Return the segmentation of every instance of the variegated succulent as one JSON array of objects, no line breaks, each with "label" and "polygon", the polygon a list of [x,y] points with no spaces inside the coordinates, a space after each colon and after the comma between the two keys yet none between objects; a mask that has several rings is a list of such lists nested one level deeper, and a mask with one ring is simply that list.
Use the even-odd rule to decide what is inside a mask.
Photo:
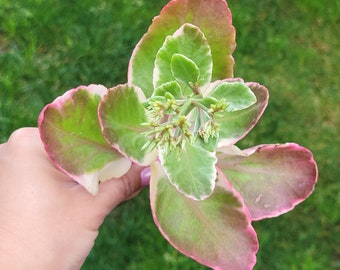
[{"label": "variegated succulent", "polygon": [[256,261],[258,241],[251,222],[283,214],[308,197],[313,191],[317,178],[317,166],[310,151],[294,143],[261,145],[243,151],[234,145],[256,125],[268,104],[268,90],[262,85],[233,77],[233,53],[235,46],[235,33],[229,8],[224,0],[173,0],[167,4],[134,49],[128,69],[128,83],[108,89],[101,85],[80,86],[67,92],[45,107],[39,116],[39,129],[47,152],[57,166],[95,195],[100,182],[121,176],[128,171],[132,163],[151,167],[150,200],[154,221],[165,238],[182,253],[213,269],[252,269]]}]

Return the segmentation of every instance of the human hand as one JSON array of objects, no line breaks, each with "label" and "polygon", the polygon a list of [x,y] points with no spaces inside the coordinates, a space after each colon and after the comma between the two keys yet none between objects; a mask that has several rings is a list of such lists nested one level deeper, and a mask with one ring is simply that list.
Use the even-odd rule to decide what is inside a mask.
[{"label": "human hand", "polygon": [[12,134],[7,143],[0,145],[0,265],[0,269],[79,269],[89,253],[98,234],[98,229],[109,212],[120,203],[136,195],[141,188],[140,174],[143,168],[134,164],[129,172],[121,178],[107,181],[100,185],[98,194],[94,196],[88,193],[84,188],[54,167],[44,150],[37,128],[24,128],[16,131]]}]

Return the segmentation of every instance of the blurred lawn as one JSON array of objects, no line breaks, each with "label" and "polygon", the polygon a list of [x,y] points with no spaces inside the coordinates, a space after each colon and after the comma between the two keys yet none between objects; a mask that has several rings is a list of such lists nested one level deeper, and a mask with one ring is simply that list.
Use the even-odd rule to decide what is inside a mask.
[{"label": "blurred lawn", "polygon": [[[260,248],[256,269],[309,270],[340,269],[340,189],[338,184],[340,173],[340,78],[339,73],[340,51],[340,0],[323,2],[318,0],[228,0],[237,32],[238,47],[234,55],[236,61],[235,76],[243,77],[247,81],[256,81],[267,86],[270,92],[270,102],[267,110],[258,125],[239,145],[243,148],[263,143],[296,142],[311,149],[319,166],[319,180],[316,190],[310,198],[291,212],[278,218],[261,221],[254,224],[259,236]],[[43,106],[65,91],[82,84],[99,83],[109,87],[126,81],[127,63],[133,48],[166,1],[140,0],[77,0],[73,1],[59,0],[0,0],[0,142],[5,141],[13,130],[23,126],[36,126],[37,117]],[[148,203],[148,191],[144,190],[140,196],[114,210],[102,227],[95,246],[82,269],[137,269],[206,269],[177,252],[163,239],[153,223]]]}]

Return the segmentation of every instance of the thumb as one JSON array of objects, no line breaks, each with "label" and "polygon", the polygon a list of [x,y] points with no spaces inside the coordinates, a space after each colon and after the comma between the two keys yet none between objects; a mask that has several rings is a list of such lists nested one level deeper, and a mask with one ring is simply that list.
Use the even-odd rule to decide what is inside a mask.
[{"label": "thumb", "polygon": [[151,176],[147,172],[148,168],[143,167],[136,164],[132,164],[131,168],[126,174],[119,178],[115,178],[104,182],[100,184],[98,193],[96,196],[96,203],[98,203],[102,209],[106,209],[108,215],[111,210],[122,202],[132,198],[138,194],[142,187],[147,185]]}]

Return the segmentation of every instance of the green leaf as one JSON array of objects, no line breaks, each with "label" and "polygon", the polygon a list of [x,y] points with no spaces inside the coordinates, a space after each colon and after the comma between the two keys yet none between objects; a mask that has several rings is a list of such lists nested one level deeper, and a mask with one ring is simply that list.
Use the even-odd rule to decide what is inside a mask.
[{"label": "green leaf", "polygon": [[218,137],[210,137],[207,142],[203,141],[205,140],[199,136],[196,136],[196,143],[200,145],[201,147],[210,152],[215,152],[218,142]]},{"label": "green leaf", "polygon": [[66,92],[63,96],[59,97],[50,104],[46,106],[39,116],[39,128],[42,140],[45,146],[47,153],[58,167],[73,178],[87,189],[91,193],[96,195],[99,182],[121,176],[127,172],[130,166],[131,162],[125,158],[108,144],[102,135],[97,116],[97,110],[100,99],[107,92],[106,88],[100,85],[91,85],[87,86],[81,86]]},{"label": "green leaf", "polygon": [[166,151],[163,149],[159,149],[159,157],[162,165],[169,178],[170,182],[182,193],[186,196],[196,200],[202,200],[211,195],[215,186],[216,174],[216,170],[215,165],[216,161],[215,153],[206,150],[199,145],[193,145],[188,142],[185,142],[183,148]]},{"label": "green leaf", "polygon": [[267,89],[263,86],[257,83],[245,83],[249,87],[256,97],[256,103],[245,109],[236,111],[228,112],[223,113],[222,116],[217,118],[216,121],[219,126],[219,141],[218,146],[225,146],[229,145],[234,144],[248,134],[251,129],[256,125],[263,113],[268,103],[269,94]]},{"label": "green leaf", "polygon": [[[200,86],[210,83],[212,70],[212,60],[210,48],[204,35],[199,28],[190,24],[185,24],[180,28],[171,36],[167,37],[163,45],[157,53],[153,75],[153,82],[154,88],[156,88],[164,83],[172,81],[175,79],[174,75],[180,76],[180,81],[185,78],[185,84],[189,83],[186,79],[198,81]],[[185,71],[183,75],[188,77],[184,78],[179,74],[180,62],[184,62],[184,68],[188,68],[190,70]],[[190,92],[184,92],[183,95],[192,94],[191,89]],[[198,80],[194,77],[198,74],[199,76]],[[172,66],[171,61],[175,61]]]},{"label": "green leaf", "polygon": [[159,16],[155,17],[147,32],[138,43],[133,52],[129,65],[128,82],[140,86],[147,97],[151,97],[153,90],[153,70],[157,52],[163,44],[166,37],[172,34],[185,23],[190,23],[200,28],[204,34],[210,46],[213,60],[212,81],[233,77],[233,66],[234,62],[231,56],[236,46],[235,39],[235,30],[232,24],[232,15],[225,0],[212,1],[180,0],[176,1],[170,1],[162,10]]},{"label": "green leaf", "polygon": [[199,101],[199,103],[207,108],[210,108],[211,105],[216,105],[217,102],[218,104],[218,100],[215,98],[211,97],[207,96],[209,97],[205,97]]},{"label": "green leaf", "polygon": [[174,54],[171,59],[171,64],[170,62],[171,70],[172,74],[175,79],[183,83],[192,85],[197,84],[199,79],[200,71],[196,64],[191,60],[185,56],[180,54]]},{"label": "green leaf", "polygon": [[224,99],[228,105],[226,111],[231,112],[241,110],[249,107],[256,102],[256,96],[246,84],[242,82],[229,82],[225,81],[218,84],[207,96],[212,97],[218,100]]},{"label": "green leaf", "polygon": [[120,85],[109,90],[108,93],[103,97],[99,107],[99,116],[100,122],[104,136],[109,142],[113,146],[125,155],[142,165],[148,165],[155,160],[157,155],[156,151],[148,152],[142,147],[149,141],[143,134],[146,130],[145,126],[142,126],[142,123],[148,122],[145,109],[142,103],[144,101],[145,97],[142,91],[137,86],[124,85]]},{"label": "green leaf", "polygon": [[220,171],[218,175],[215,189],[212,195],[204,200],[200,201],[193,200],[180,193],[170,184],[164,171],[159,163],[155,162],[151,166],[150,198],[153,215],[156,224],[163,235],[174,247],[184,254],[205,265],[214,269],[252,269],[256,261],[255,255],[258,249],[258,244],[256,234],[252,226],[249,212],[244,204],[241,196],[230,184]]},{"label": "green leaf", "polygon": [[156,88],[153,95],[156,96],[165,96],[166,93],[168,93],[172,94],[175,98],[179,99],[182,98],[182,93],[180,85],[176,81],[172,81],[163,84]]}]

